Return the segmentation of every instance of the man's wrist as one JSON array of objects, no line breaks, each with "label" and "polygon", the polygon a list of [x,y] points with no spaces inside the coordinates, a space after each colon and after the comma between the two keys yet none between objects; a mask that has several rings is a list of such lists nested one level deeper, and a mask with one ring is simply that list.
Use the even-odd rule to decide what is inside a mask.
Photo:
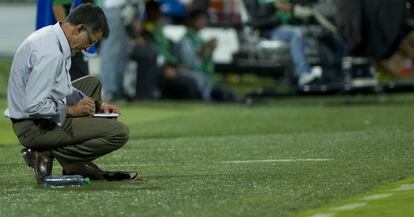
[{"label": "man's wrist", "polygon": [[66,106],[66,116],[68,117],[72,117],[73,115],[73,110],[71,106]]}]

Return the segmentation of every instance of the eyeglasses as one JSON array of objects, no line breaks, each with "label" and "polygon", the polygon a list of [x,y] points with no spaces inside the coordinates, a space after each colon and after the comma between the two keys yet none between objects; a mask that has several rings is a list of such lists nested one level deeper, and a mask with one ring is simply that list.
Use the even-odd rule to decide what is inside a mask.
[{"label": "eyeglasses", "polygon": [[91,46],[95,45],[98,41],[99,40],[94,40],[92,37],[91,31],[85,26],[84,27],[85,31],[86,30],[88,37],[88,42],[89,46]]}]

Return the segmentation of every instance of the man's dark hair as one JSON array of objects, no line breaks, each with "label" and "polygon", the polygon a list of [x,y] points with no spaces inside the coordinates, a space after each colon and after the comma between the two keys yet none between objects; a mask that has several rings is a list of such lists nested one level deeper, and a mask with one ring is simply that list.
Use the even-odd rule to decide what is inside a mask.
[{"label": "man's dark hair", "polygon": [[161,14],[160,4],[158,1],[150,0],[145,2],[145,8],[146,20],[151,21],[157,20],[160,18]]},{"label": "man's dark hair", "polygon": [[148,0],[147,2],[146,0],[145,6],[145,10],[158,10],[156,11],[160,10],[160,3],[157,1],[152,0]]},{"label": "man's dark hair", "polygon": [[103,37],[103,38],[107,38],[109,34],[109,28],[108,26],[106,17],[102,9],[94,4],[90,3],[85,3],[87,4],[82,4],[72,11],[69,14],[64,20],[63,22],[65,23],[69,23],[73,25],[77,25],[81,24],[85,25],[88,29],[94,33],[101,31],[102,31]]},{"label": "man's dark hair", "polygon": [[191,10],[188,17],[191,20],[193,20],[201,16],[204,16],[208,18],[208,12],[205,10],[201,8],[196,8],[192,10]]}]

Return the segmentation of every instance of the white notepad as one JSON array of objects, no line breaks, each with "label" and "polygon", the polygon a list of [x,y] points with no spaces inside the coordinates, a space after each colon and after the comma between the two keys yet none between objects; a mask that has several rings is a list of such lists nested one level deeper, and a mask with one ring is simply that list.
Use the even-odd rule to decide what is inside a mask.
[{"label": "white notepad", "polygon": [[91,115],[93,116],[91,117],[97,117],[108,118],[112,118],[119,117],[119,114],[117,113],[95,113]]}]

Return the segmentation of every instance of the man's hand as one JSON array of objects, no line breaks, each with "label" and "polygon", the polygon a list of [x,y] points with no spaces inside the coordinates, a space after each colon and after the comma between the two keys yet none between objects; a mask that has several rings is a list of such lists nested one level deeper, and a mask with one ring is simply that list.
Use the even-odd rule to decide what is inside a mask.
[{"label": "man's hand", "polygon": [[292,11],[294,6],[293,4],[286,2],[275,2],[275,4],[274,4],[277,9],[285,11]]},{"label": "man's hand", "polygon": [[217,46],[218,45],[218,41],[217,38],[212,38],[210,39],[209,39],[199,51],[198,55],[203,58],[205,57],[209,57]]},{"label": "man's hand", "polygon": [[118,113],[118,114],[120,113],[119,110],[116,106],[104,103],[102,103],[100,107],[100,111],[104,113]]},{"label": "man's hand", "polygon": [[169,65],[165,66],[164,71],[164,76],[169,79],[172,79],[176,77],[178,73],[176,68],[172,66],[167,66]]},{"label": "man's hand", "polygon": [[94,100],[88,97],[85,98],[81,100],[77,103],[73,105],[65,107],[67,108],[67,116],[72,117],[80,117],[87,116],[95,112],[95,105]]},{"label": "man's hand", "polygon": [[217,47],[218,43],[218,42],[217,38],[212,38],[208,40],[206,44],[209,48],[214,49]]}]

